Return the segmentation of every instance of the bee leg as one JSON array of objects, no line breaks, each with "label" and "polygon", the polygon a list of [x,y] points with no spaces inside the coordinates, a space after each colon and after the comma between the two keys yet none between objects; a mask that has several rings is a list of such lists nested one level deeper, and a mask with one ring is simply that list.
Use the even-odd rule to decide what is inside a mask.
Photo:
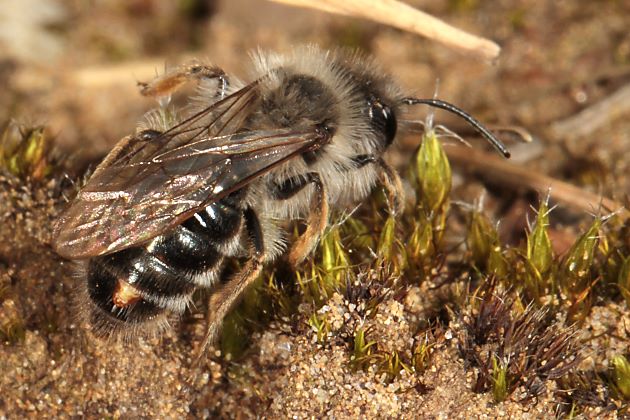
[{"label": "bee leg", "polygon": [[264,258],[264,242],[263,235],[259,220],[253,209],[249,208],[244,213],[246,224],[246,230],[250,237],[251,248],[252,248],[249,260],[245,264],[243,268],[218,290],[211,295],[209,302],[206,334],[197,354],[197,359],[194,365],[199,365],[209,345],[216,342],[223,321],[225,317],[239,300],[243,293],[258,277],[262,270]]},{"label": "bee leg", "polygon": [[98,175],[104,169],[108,167],[125,153],[129,150],[130,145],[137,141],[136,137],[131,135],[124,137],[117,143],[109,154],[105,158],[96,168],[92,174],[91,177]]},{"label": "bee leg", "polygon": [[275,197],[279,200],[285,200],[290,198],[297,194],[309,184],[314,184],[314,193],[311,197],[309,213],[306,230],[297,240],[293,245],[289,254],[289,263],[295,267],[307,257],[312,252],[328,223],[328,218],[329,210],[326,189],[318,173],[310,172],[301,177],[291,178],[276,186],[274,193]]},{"label": "bee leg", "polygon": [[394,216],[403,214],[405,207],[405,192],[402,185],[401,179],[396,170],[386,163],[383,159],[379,159],[378,165],[380,169],[379,174],[379,178],[381,183],[387,192],[389,204],[391,206],[390,211]]},{"label": "bee leg", "polygon": [[381,158],[373,155],[356,155],[353,159],[357,166],[358,169],[368,164],[375,164],[378,168],[378,174],[380,182],[386,191],[392,215],[398,215],[404,213],[405,201],[405,194],[400,177],[395,169],[393,168]]},{"label": "bee leg", "polygon": [[191,81],[200,81],[206,79],[216,79],[218,83],[217,88],[217,94],[221,100],[226,96],[229,83],[228,79],[224,71],[218,67],[205,65],[193,62],[189,64],[181,66],[169,71],[162,75],[158,76],[148,83],[138,82],[140,93],[144,96],[152,97],[158,99],[162,97],[167,97],[179,89],[185,84]]}]

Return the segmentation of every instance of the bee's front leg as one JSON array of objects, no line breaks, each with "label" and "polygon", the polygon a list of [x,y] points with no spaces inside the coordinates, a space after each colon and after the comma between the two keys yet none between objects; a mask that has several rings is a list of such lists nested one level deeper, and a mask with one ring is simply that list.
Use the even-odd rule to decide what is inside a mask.
[{"label": "bee's front leg", "polygon": [[185,84],[191,81],[199,82],[205,80],[217,79],[216,95],[222,100],[227,94],[227,90],[229,86],[229,80],[225,73],[221,68],[193,62],[168,71],[164,74],[157,77],[148,83],[138,82],[140,93],[144,96],[152,97],[157,99],[170,96],[173,93],[178,90]]},{"label": "bee's front leg", "polygon": [[401,179],[396,170],[381,158],[373,155],[357,155],[352,159],[356,164],[358,169],[369,164],[376,165],[380,182],[386,191],[392,215],[399,215],[404,212],[405,202],[405,193],[402,184]]},{"label": "bee's front leg", "polygon": [[402,185],[401,179],[396,170],[389,165],[382,158],[376,163],[379,167],[379,178],[381,183],[387,192],[392,215],[398,216],[403,214],[405,207],[405,192]]},{"label": "bee's front leg", "polygon": [[304,260],[313,250],[326,227],[328,223],[329,208],[326,187],[323,183],[318,173],[310,172],[301,177],[291,178],[274,187],[273,193],[276,199],[281,200],[285,200],[294,196],[310,184],[314,184],[314,190],[311,198],[306,230],[297,240],[293,245],[289,254],[289,263],[294,267]]}]

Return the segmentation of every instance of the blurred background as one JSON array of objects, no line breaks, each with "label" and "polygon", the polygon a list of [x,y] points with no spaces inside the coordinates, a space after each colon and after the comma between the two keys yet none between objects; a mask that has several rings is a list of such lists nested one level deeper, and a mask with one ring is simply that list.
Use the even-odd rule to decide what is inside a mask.
[{"label": "blurred background", "polygon": [[[630,3],[623,1],[600,1],[596,2],[513,0],[413,0],[410,4],[467,31],[495,40],[504,48],[496,63],[489,63],[409,33],[364,20],[291,7],[260,0],[141,0],[119,1],[25,0],[18,2],[2,1],[0,7],[0,123],[13,119],[23,123],[46,125],[61,150],[91,160],[102,156],[119,139],[132,131],[144,111],[156,105],[137,93],[136,81],[147,81],[166,68],[196,58],[216,64],[241,77],[247,76],[248,52],[256,48],[284,51],[293,45],[311,42],[325,47],[348,46],[372,53],[385,69],[395,75],[408,92],[423,97],[432,97],[439,79],[439,96],[460,106],[488,124],[521,125],[538,139],[539,144],[527,145],[527,153],[516,159],[534,164],[546,173],[566,178],[604,195],[619,198],[630,190],[630,183],[622,176],[630,171],[628,118],[610,118],[586,135],[575,135],[575,130],[552,130],[554,125],[615,92],[630,81]],[[456,130],[464,124],[441,114],[437,120]]]}]

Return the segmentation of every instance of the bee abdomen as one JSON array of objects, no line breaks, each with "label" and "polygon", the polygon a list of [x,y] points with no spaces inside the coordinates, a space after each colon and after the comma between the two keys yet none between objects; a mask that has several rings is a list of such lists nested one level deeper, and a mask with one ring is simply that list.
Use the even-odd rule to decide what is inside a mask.
[{"label": "bee abdomen", "polygon": [[107,257],[99,257],[89,261],[87,273],[87,290],[89,298],[93,303],[90,318],[92,324],[96,326],[98,331],[106,332],[120,323],[136,324],[151,321],[164,313],[164,308],[159,306],[155,303],[138,296],[135,300],[127,298],[127,304],[122,305],[117,298],[121,285],[127,286],[129,283],[122,279],[120,270],[115,267]]},{"label": "bee abdomen", "polygon": [[223,257],[217,248],[207,241],[200,235],[183,226],[178,226],[172,234],[165,236],[157,246],[151,250],[155,257],[177,272],[192,286],[194,287],[193,276],[212,269],[220,264]]},{"label": "bee abdomen", "polygon": [[[88,293],[96,311],[91,315],[111,320],[115,323],[140,323],[153,320],[168,311],[180,313],[186,309],[193,293],[197,287],[210,285],[222,268],[225,257],[230,244],[238,240],[242,224],[242,211],[238,209],[234,203],[227,199],[221,202],[214,203],[184,222],[170,233],[155,238],[145,246],[129,248],[112,254],[94,258],[89,262],[87,275]],[[104,324],[105,320],[101,319],[99,324]]]},{"label": "bee abdomen", "polygon": [[[108,311],[120,319],[124,320],[137,311],[136,306],[144,304],[155,306],[155,312],[166,309],[176,312],[183,312],[187,305],[191,294],[194,292],[195,286],[188,275],[178,273],[176,269],[168,264],[157,254],[149,253],[145,247],[134,247],[111,255],[95,258],[90,261],[88,268],[88,291],[92,298],[101,309]],[[124,309],[121,313],[116,307]]]}]

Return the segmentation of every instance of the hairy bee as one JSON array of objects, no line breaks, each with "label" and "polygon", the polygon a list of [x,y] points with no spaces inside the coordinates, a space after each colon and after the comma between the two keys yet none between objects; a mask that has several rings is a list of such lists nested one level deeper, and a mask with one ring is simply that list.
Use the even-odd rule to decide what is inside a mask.
[{"label": "hairy bee", "polygon": [[260,273],[263,264],[276,258],[285,251],[284,232],[278,222],[305,218],[307,229],[291,246],[287,257],[294,266],[310,254],[328,223],[329,210],[364,199],[379,181],[396,201],[401,202],[400,179],[381,157],[396,137],[403,108],[415,104],[427,104],[454,112],[470,123],[507,156],[504,146],[472,117],[442,100],[406,98],[391,78],[369,59],[343,51],[326,52],[312,46],[298,48],[286,55],[254,53],[252,83],[231,80],[218,68],[195,64],[172,71],[141,87],[144,95],[165,96],[190,79],[198,81],[198,94],[174,122],[158,110],[149,114],[135,135],[123,139],[109,154],[58,221],[54,229],[54,249],[65,258],[86,260],[87,307],[95,332],[105,333],[129,327],[135,329],[150,324],[162,326],[168,313],[182,313],[189,304],[194,290],[216,284],[226,259],[247,257],[242,270],[226,281],[211,297],[208,330],[204,346],[214,339],[223,319],[242,293]]}]

